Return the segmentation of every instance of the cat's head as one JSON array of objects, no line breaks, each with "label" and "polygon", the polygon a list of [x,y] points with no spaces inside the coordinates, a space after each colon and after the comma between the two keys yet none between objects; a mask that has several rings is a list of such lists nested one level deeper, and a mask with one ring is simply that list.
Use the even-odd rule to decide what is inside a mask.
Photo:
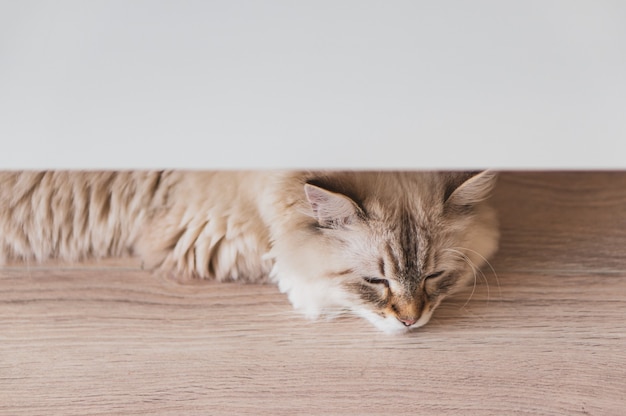
[{"label": "cat's head", "polygon": [[484,202],[494,186],[496,175],[488,171],[473,175],[429,173],[351,173],[322,175],[308,179],[301,189],[302,204],[292,206],[296,211],[287,216],[290,229],[275,243],[276,277],[282,290],[288,293],[293,305],[311,316],[332,315],[346,310],[366,318],[385,332],[399,332],[425,325],[443,298],[474,282],[479,269],[497,248],[498,232],[494,211]]}]

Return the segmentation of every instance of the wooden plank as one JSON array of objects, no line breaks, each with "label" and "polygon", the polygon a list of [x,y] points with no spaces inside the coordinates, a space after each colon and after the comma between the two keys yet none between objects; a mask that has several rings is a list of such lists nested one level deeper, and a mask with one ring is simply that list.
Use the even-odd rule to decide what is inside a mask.
[{"label": "wooden plank", "polygon": [[152,278],[146,272],[56,271],[39,270],[25,276],[15,272],[2,272],[1,286],[0,411],[5,414],[101,414],[192,413],[252,413],[291,414],[295,412],[379,414],[384,411],[400,414],[460,412],[551,414],[618,413],[624,404],[623,392],[626,363],[624,320],[626,313],[626,280],[586,276],[561,278],[558,286],[537,275],[500,276],[500,294],[493,285],[488,299],[486,286],[480,286],[467,306],[465,296],[444,305],[429,326],[406,336],[390,336],[376,332],[361,320],[349,318],[328,322],[311,323],[293,314],[287,301],[274,287],[230,284],[178,287]]},{"label": "wooden plank", "polygon": [[626,254],[624,249],[626,241],[626,172],[531,172],[527,173],[503,173],[493,198],[499,213],[502,235],[500,252],[494,263],[501,272],[516,271],[547,273],[620,273],[626,270]]}]

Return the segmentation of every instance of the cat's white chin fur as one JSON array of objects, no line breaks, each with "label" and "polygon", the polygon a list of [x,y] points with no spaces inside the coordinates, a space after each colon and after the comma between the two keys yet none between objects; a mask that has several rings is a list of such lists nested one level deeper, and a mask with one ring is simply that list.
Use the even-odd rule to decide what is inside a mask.
[{"label": "cat's white chin fur", "polygon": [[384,317],[367,309],[363,308],[355,311],[357,315],[367,320],[371,323],[378,329],[388,334],[401,334],[422,326],[426,324],[430,319],[432,314],[432,310],[423,313],[419,320],[414,324],[408,327],[403,324],[395,317],[390,316]]}]

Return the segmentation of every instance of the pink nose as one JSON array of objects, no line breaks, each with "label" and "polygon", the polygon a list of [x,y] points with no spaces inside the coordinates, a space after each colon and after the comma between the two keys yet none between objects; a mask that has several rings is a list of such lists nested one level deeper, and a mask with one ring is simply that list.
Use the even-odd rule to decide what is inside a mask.
[{"label": "pink nose", "polygon": [[412,318],[402,318],[398,317],[398,320],[403,323],[406,327],[409,327],[413,325],[417,322],[418,319]]}]

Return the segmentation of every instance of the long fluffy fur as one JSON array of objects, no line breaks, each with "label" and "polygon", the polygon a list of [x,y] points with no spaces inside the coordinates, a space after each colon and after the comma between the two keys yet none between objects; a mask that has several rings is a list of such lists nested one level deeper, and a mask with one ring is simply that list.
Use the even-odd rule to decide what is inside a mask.
[{"label": "long fluffy fur", "polygon": [[[51,257],[74,261],[90,257],[119,256],[125,254],[139,255],[147,266],[183,280],[193,278],[260,282],[272,279],[288,294],[293,305],[310,316],[347,309],[367,318],[382,329],[395,330],[403,327],[388,315],[424,315],[418,325],[425,323],[440,300],[410,300],[430,266],[463,269],[458,275],[459,286],[470,278],[471,271],[458,262],[479,266],[496,250],[498,235],[494,211],[484,202],[494,184],[493,174],[485,173],[474,176],[420,172],[175,172],[0,172],[0,260],[18,259],[40,261]],[[395,299],[381,311],[363,303],[363,290],[375,291],[361,286],[363,278],[379,271],[379,262],[385,257],[413,265],[411,270],[397,270],[393,281]],[[334,199],[338,206],[317,210],[304,189],[307,183],[329,194],[321,202]],[[320,212],[345,213],[346,221],[319,219]],[[446,250],[458,250],[464,249],[463,257],[446,255]],[[397,312],[405,299],[407,312]],[[350,291],[357,286],[361,294]],[[348,218],[353,208],[354,219]]]}]

